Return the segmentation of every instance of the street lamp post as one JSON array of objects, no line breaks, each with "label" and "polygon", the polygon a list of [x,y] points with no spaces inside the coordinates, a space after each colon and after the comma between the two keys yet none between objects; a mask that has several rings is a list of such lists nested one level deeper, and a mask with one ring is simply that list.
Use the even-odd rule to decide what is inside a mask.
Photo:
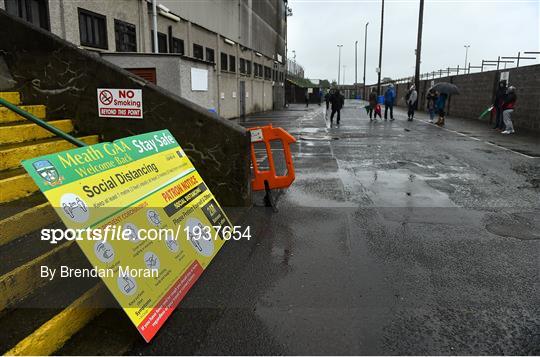
[{"label": "street lamp post", "polygon": [[343,77],[342,84],[345,85],[346,83],[346,65],[343,65]]},{"label": "street lamp post", "polygon": [[365,26],[365,36],[364,55],[364,59],[363,78],[363,97],[367,96],[366,95],[366,62],[367,44],[367,33],[369,22],[367,22]]},{"label": "street lamp post", "polygon": [[357,49],[358,41],[355,41],[355,81],[354,85],[355,93],[355,98],[357,95],[357,82],[358,84],[357,77]]},{"label": "street lamp post", "polygon": [[382,0],[381,15],[381,19],[380,40],[379,59],[378,74],[377,91],[377,95],[381,94],[380,93],[381,76],[382,68],[382,57],[383,39],[384,19],[384,0]]},{"label": "street lamp post", "polygon": [[467,66],[468,54],[468,50],[470,46],[471,45],[464,45],[465,49],[466,49],[465,58],[465,67],[464,65],[465,69]]},{"label": "street lamp post", "polygon": [[424,4],[424,0],[420,0],[419,13],[418,27],[417,40],[416,57],[415,76],[415,87],[419,94],[420,88],[420,76],[421,54],[422,34],[423,22]]},{"label": "street lamp post", "polygon": [[338,81],[337,83],[339,87],[340,81],[340,76],[341,58],[341,47],[342,49],[343,45],[339,45],[339,44],[337,45],[338,49]]}]

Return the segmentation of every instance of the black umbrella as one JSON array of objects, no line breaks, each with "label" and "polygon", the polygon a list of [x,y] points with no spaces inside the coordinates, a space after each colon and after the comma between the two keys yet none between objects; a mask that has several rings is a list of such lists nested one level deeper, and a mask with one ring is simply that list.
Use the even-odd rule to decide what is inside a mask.
[{"label": "black umbrella", "polygon": [[438,93],[455,94],[459,94],[459,90],[457,86],[451,83],[445,82],[439,82],[434,85],[434,86],[430,88],[430,90],[434,90],[440,92]]}]

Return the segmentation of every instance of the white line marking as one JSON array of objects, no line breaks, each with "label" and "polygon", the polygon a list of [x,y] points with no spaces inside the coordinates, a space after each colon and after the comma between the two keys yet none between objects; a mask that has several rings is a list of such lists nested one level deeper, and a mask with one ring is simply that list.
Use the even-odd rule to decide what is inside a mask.
[{"label": "white line marking", "polygon": [[[531,159],[537,159],[537,157],[532,156],[521,153],[497,144],[481,140],[481,139],[464,134],[460,132],[443,127],[439,127],[440,128],[447,131],[452,132],[461,136],[463,136],[473,140],[481,142],[485,144],[493,146],[506,151],[510,151],[511,152],[525,157]],[[438,126],[434,123],[430,123],[427,121],[419,119],[417,119],[417,120],[426,124],[438,127]]]}]

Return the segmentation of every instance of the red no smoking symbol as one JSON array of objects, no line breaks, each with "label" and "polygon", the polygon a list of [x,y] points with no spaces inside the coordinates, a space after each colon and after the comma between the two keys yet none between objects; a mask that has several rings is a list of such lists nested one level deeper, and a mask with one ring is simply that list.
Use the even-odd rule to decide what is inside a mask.
[{"label": "red no smoking symbol", "polygon": [[104,90],[100,92],[99,97],[100,102],[104,105],[109,105],[111,104],[113,100],[113,96],[111,92],[107,90]]}]

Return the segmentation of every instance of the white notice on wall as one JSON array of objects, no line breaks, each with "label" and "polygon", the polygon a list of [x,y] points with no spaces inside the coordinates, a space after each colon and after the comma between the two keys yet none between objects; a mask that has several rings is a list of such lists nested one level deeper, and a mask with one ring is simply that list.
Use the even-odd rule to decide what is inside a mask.
[{"label": "white notice on wall", "polygon": [[249,98],[249,92],[246,92],[246,98]]},{"label": "white notice on wall", "polygon": [[232,93],[232,98],[236,98],[236,93],[234,90]]},{"label": "white notice on wall", "polygon": [[501,81],[505,80],[508,84],[509,78],[509,71],[504,71],[506,72],[501,72],[500,75],[500,81]]},{"label": "white notice on wall", "polygon": [[191,87],[192,91],[207,91],[208,89],[208,70],[204,69],[194,68],[192,66],[191,71]]}]

